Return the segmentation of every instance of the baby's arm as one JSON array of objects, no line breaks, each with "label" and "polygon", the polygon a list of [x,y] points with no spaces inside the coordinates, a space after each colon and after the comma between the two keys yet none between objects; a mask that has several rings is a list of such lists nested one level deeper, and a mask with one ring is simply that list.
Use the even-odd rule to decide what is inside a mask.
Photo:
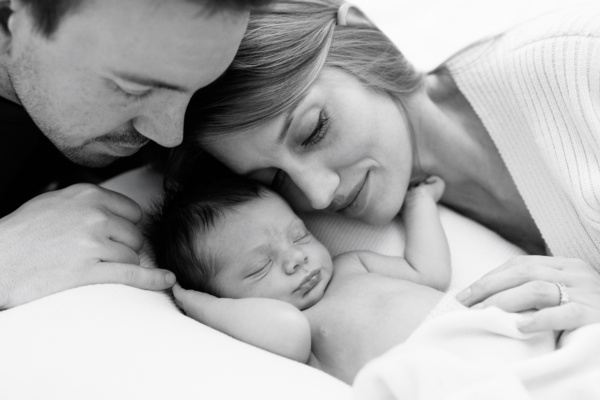
[{"label": "baby's arm", "polygon": [[311,352],[311,333],[308,321],[302,312],[290,304],[278,300],[263,298],[251,298],[237,299],[221,298],[191,290],[185,290],[177,284],[172,288],[177,303],[189,317],[240,340],[279,355],[304,363],[308,362]]},{"label": "baby's arm", "polygon": [[406,230],[406,242],[404,258],[389,256],[367,251],[345,253],[336,258],[341,262],[345,257],[349,263],[351,258],[355,258],[370,272],[374,272],[395,278],[408,280],[443,291],[447,289],[451,276],[450,253],[447,241],[439,219],[436,201],[440,198],[444,188],[444,183],[440,178],[432,178],[408,192],[402,212],[404,222]]},{"label": "baby's arm", "polygon": [[445,186],[440,177],[429,177],[424,182],[408,191],[401,213],[406,232],[406,241],[404,257],[409,264],[421,275],[422,283],[440,290],[446,290],[450,282],[451,276],[451,263],[449,245],[438,214],[437,202],[442,196]]}]

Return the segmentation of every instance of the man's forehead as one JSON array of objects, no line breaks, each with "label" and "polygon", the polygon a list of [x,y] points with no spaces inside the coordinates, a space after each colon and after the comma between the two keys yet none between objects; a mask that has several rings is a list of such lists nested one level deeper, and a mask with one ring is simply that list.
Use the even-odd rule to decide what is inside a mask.
[{"label": "man's forehead", "polygon": [[99,17],[109,22],[113,20],[127,20],[132,23],[143,21],[149,17],[155,16],[161,19],[175,23],[177,22],[176,18],[171,18],[175,15],[181,15],[181,10],[185,10],[184,16],[189,19],[203,19],[207,20],[226,17],[231,18],[237,18],[241,15],[245,15],[249,13],[247,10],[224,6],[218,6],[204,0],[82,0],[74,2],[77,4],[68,9],[71,16],[85,14],[86,17]]},{"label": "man's forehead", "polygon": [[117,73],[126,79],[133,77],[138,81],[161,80],[160,84],[148,86],[169,88],[180,91],[192,91],[204,86],[221,74],[233,57],[245,29],[246,17],[239,15],[237,20],[217,15],[205,20],[191,16],[198,7],[188,0],[157,1],[168,5],[156,6],[157,0],[101,0],[71,16],[64,23],[57,37],[74,57],[84,57],[98,69]]}]

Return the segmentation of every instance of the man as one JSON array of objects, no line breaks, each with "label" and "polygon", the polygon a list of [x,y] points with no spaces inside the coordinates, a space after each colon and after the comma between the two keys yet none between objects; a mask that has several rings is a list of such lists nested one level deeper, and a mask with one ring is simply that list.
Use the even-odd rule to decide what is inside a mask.
[{"label": "man", "polygon": [[142,218],[141,207],[126,197],[90,184],[80,184],[53,191],[52,183],[79,164],[89,167],[100,167],[135,153],[150,140],[167,148],[181,143],[184,111],[192,94],[218,77],[232,60],[246,28],[250,7],[268,1],[216,0],[0,0],[0,205],[0,290],[0,311],[66,289],[94,283],[121,283],[145,289],[160,290],[171,286],[176,278],[168,271],[140,268],[138,253],[143,244],[143,237],[136,225]]}]

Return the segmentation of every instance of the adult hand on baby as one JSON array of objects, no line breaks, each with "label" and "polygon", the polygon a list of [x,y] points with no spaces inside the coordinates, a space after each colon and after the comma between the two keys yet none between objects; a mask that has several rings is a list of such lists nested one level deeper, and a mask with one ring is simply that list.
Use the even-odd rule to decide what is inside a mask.
[{"label": "adult hand on baby", "polygon": [[[579,259],[538,256],[518,256],[492,271],[458,294],[457,299],[466,305],[478,308],[496,306],[506,311],[515,312],[530,310],[538,310],[520,323],[519,328],[524,332],[530,332],[548,330],[569,330],[600,321],[600,275],[590,265]],[[558,283],[564,284],[568,300],[562,295]],[[562,297],[564,305],[560,305]]]},{"label": "adult hand on baby", "polygon": [[102,283],[119,283],[146,289],[158,290],[170,287],[175,281],[174,275],[169,271],[140,267],[138,254],[145,241],[136,224],[143,218],[141,208],[129,198],[115,192],[92,185],[78,184],[59,191],[46,193],[31,200],[12,213],[0,220],[0,310],[13,307],[61,291],[81,286]]}]

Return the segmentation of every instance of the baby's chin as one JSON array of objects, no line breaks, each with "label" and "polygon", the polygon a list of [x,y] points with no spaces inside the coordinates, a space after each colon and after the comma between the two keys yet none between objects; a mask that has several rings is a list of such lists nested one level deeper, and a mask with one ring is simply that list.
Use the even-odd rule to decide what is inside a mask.
[{"label": "baby's chin", "polygon": [[302,298],[302,302],[298,308],[302,311],[304,311],[312,307],[318,303],[323,297],[328,286],[330,279],[329,277],[326,282],[322,281],[316,287],[312,289],[307,298],[303,299]]}]

